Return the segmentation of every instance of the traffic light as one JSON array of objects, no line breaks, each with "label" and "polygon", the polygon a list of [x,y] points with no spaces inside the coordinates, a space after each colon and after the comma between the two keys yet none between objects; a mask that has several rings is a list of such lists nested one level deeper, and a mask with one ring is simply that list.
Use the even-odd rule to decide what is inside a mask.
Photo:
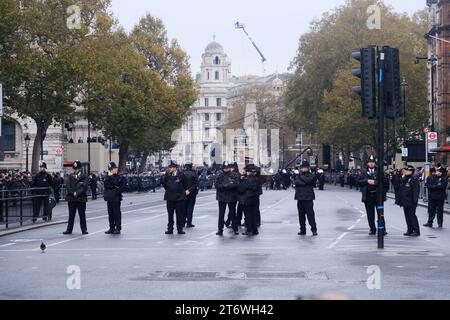
[{"label": "traffic light", "polygon": [[382,48],[382,53],[384,53],[384,63],[383,88],[385,104],[386,116],[388,118],[404,117],[404,108],[401,99],[401,89],[400,66],[399,49],[395,48],[391,48],[386,46]]},{"label": "traffic light", "polygon": [[362,111],[363,117],[372,118],[376,118],[376,70],[375,47],[370,47],[368,48],[364,48],[357,52],[352,52],[352,58],[359,61],[361,66],[359,69],[353,69],[352,72],[353,75],[361,79],[361,86],[353,87],[352,91],[360,95],[362,104]]}]

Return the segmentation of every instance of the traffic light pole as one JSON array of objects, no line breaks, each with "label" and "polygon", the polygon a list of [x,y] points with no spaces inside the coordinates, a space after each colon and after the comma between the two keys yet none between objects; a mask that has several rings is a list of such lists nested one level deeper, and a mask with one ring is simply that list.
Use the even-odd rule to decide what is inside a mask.
[{"label": "traffic light pole", "polygon": [[378,249],[383,249],[384,247],[385,226],[384,211],[384,157],[385,153],[384,146],[385,139],[384,135],[385,123],[385,102],[383,89],[384,63],[384,53],[377,48],[378,62],[378,69],[377,73],[378,79],[378,130],[377,149],[378,159],[377,168],[378,166],[377,175],[377,199],[378,235]]}]

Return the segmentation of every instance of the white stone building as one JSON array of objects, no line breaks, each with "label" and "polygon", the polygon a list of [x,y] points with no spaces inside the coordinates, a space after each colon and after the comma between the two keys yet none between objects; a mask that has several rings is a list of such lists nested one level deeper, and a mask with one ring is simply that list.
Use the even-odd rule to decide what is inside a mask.
[{"label": "white stone building", "polygon": [[195,166],[200,166],[205,163],[210,165],[215,161],[211,159],[211,155],[217,154],[217,159],[221,151],[221,129],[230,107],[227,101],[227,97],[231,84],[230,80],[231,74],[231,64],[228,60],[223,48],[218,42],[214,41],[208,44],[202,57],[201,72],[197,76],[197,82],[198,98],[192,107],[192,111],[186,122],[178,133],[174,138],[179,142],[172,153],[172,159],[181,164],[191,160]]}]

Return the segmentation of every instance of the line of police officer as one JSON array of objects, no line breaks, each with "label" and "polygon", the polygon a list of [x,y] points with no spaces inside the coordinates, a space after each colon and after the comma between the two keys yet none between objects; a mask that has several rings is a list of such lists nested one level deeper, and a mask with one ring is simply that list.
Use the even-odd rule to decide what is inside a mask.
[{"label": "line of police officer", "polygon": [[[400,176],[394,176],[392,180],[395,192],[395,203],[403,208],[407,229],[404,235],[414,237],[420,236],[420,229],[416,211],[418,205],[420,190],[420,182],[418,176],[414,175],[416,170],[413,166],[409,165],[402,169]],[[448,181],[445,168],[441,166],[434,169],[432,175],[427,178],[426,184],[429,194],[428,212],[429,216],[428,221],[424,226],[427,227],[433,227],[433,223],[437,215],[438,228],[442,228],[443,224],[443,207],[447,196],[446,192],[448,185]],[[365,205],[370,231],[369,235],[376,235],[377,231],[375,223],[375,215],[377,203],[377,170],[375,157],[371,156],[368,161],[367,167],[367,171],[362,173],[358,181],[361,187],[362,197],[362,201]],[[383,188],[384,192],[383,197],[386,201],[386,194],[389,187],[389,179],[384,174]],[[385,235],[388,233],[384,230]]]}]

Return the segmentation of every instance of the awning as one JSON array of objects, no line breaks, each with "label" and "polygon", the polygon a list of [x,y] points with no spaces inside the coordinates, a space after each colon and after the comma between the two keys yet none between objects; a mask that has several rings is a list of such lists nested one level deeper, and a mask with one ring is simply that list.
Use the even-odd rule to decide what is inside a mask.
[{"label": "awning", "polygon": [[444,147],[435,148],[430,150],[430,152],[435,153],[443,153],[450,152],[450,146],[442,146]]}]

